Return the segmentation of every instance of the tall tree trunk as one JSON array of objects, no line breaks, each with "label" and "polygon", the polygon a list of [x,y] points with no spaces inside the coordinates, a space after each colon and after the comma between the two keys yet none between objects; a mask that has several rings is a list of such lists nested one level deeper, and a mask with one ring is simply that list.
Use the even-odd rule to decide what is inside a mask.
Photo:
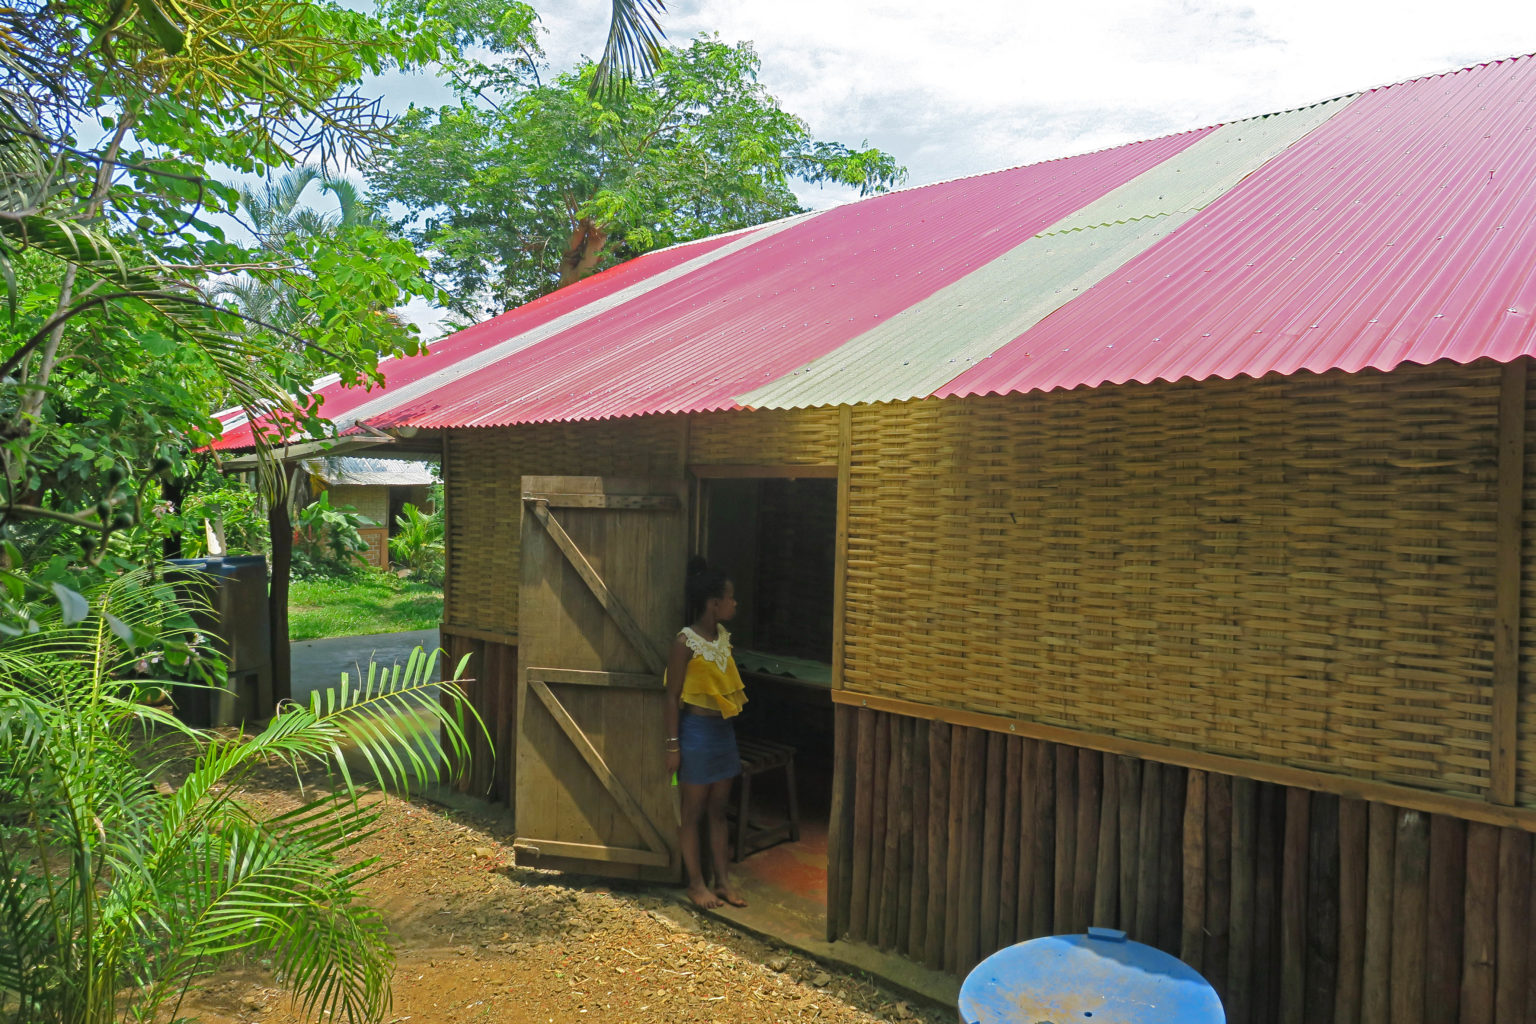
[{"label": "tall tree trunk", "polygon": [[562,287],[580,280],[589,275],[600,258],[608,237],[606,228],[595,223],[589,218],[582,218],[574,228],[561,259],[561,275],[557,287]]},{"label": "tall tree trunk", "polygon": [[281,493],[270,496],[268,508],[271,560],[271,578],[269,586],[269,612],[271,623],[271,666],[274,702],[279,704],[292,698],[292,689],[288,610],[293,532],[288,499],[289,487],[281,487]]}]

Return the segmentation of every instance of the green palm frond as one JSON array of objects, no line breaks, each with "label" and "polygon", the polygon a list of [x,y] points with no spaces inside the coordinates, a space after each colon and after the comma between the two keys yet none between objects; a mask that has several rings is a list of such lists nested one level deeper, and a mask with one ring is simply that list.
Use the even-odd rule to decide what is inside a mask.
[{"label": "green palm frond", "polygon": [[633,78],[646,76],[655,70],[665,36],[657,16],[665,11],[665,0],[612,0],[612,12],[607,40],[590,88],[590,95],[612,95],[622,89],[624,83]]},{"label": "green palm frond", "polygon": [[[0,847],[0,993],[26,1007],[23,1017],[103,1023],[124,1014],[153,1017],[234,952],[265,953],[305,1011],[317,1019],[376,1020],[387,1006],[391,956],[382,919],[360,899],[358,886],[381,866],[350,851],[374,829],[380,809],[368,788],[397,792],[448,778],[467,753],[466,728],[481,727],[454,680],[436,686],[437,657],[417,650],[404,666],[350,680],[302,705],[289,705],[252,737],[203,736],[143,702],[152,685],[124,678],[140,643],[176,635],[186,611],[168,603],[170,589],[144,572],[92,590],[87,615],[67,624],[61,610],[39,616],[40,632],[0,643]],[[269,818],[256,814],[239,799],[257,770],[274,763],[326,769],[328,781],[302,807]],[[161,793],[145,766],[143,741],[178,734],[198,744],[189,773],[174,793]]]}]

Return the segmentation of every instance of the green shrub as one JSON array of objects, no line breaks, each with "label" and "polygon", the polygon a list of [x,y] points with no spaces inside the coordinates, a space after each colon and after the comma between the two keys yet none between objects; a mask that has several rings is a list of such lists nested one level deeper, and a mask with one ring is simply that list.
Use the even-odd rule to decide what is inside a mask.
[{"label": "green shrub", "polygon": [[[39,629],[0,642],[0,947],[0,1020],[85,1024],[173,1018],[187,989],[240,953],[271,957],[278,981],[295,995],[309,1020],[380,1020],[388,1004],[392,957],[384,921],[360,897],[359,886],[378,866],[372,859],[343,863],[376,819],[340,751],[353,746],[384,788],[402,792],[411,781],[437,782],[447,764],[467,764],[463,693],[450,682],[441,687],[451,710],[439,703],[434,657],[414,652],[401,679],[386,672],[312,697],[308,706],[288,705],[256,736],[223,737],[187,728],[161,705],[168,683],[142,678],[144,652],[168,632],[174,644],[187,639],[166,612],[176,601],[169,587],[142,570],[113,580],[84,596],[69,590],[35,618]],[[266,818],[240,803],[240,795],[254,772],[271,764],[328,766],[331,789],[308,788],[304,806]],[[196,754],[190,773],[174,792],[147,766],[163,761],[172,751],[143,745],[152,736],[170,737]],[[424,716],[432,722],[428,729],[403,729],[400,723]]]}]

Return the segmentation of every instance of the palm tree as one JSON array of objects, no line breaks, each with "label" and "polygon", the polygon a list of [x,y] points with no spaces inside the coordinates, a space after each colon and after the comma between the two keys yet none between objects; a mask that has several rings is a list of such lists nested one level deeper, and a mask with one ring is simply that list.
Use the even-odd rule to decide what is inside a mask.
[{"label": "palm tree", "polygon": [[[377,866],[368,860],[345,862],[378,814],[341,751],[351,747],[388,791],[444,777],[443,761],[465,764],[463,693],[453,683],[443,684],[446,712],[434,686],[435,658],[415,653],[403,673],[374,675],[313,697],[308,706],[288,705],[254,738],[215,736],[188,729],[155,702],[168,684],[139,677],[134,667],[162,655],[187,655],[192,625],[165,585],[140,570],[62,604],[38,632],[0,645],[0,1019],[79,1024],[172,1018],[188,988],[239,953],[270,956],[277,976],[311,1019],[379,1020],[388,1006],[392,956],[382,918],[359,897],[358,885]],[[267,818],[241,803],[242,789],[258,768],[273,765],[330,767],[330,789],[310,789],[307,804]],[[192,748],[192,768],[173,792],[157,776],[155,765],[177,752],[167,744],[144,746],[156,734]],[[441,731],[413,731],[404,724],[423,714]]]}]

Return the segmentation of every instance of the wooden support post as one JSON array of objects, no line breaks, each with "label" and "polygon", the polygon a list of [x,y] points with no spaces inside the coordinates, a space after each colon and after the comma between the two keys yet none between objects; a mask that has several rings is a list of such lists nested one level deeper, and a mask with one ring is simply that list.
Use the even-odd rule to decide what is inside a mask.
[{"label": "wooden support post", "polygon": [[1339,1024],[1352,1024],[1361,1018],[1361,990],[1366,928],[1366,905],[1368,806],[1363,800],[1343,799],[1339,808],[1339,948],[1333,1018]]},{"label": "wooden support post", "polygon": [[1119,870],[1118,917],[1116,927],[1129,932],[1134,931],[1137,906],[1137,872],[1140,855],[1139,837],[1141,802],[1141,760],[1126,756],[1116,756],[1116,772],[1118,779],[1119,811]]},{"label": "wooden support post", "polygon": [[926,949],[929,891],[930,821],[931,784],[930,775],[932,731],[938,724],[920,720],[916,725],[913,749],[913,837],[912,888],[907,954],[914,960],[923,961]]},{"label": "wooden support post", "polygon": [[983,730],[969,730],[966,737],[965,807],[966,811],[963,830],[963,847],[965,854],[962,864],[961,903],[957,926],[959,944],[958,963],[960,971],[967,971],[980,960],[980,903],[985,807],[988,732]]},{"label": "wooden support post", "polygon": [[950,804],[950,751],[952,726],[943,722],[931,722],[929,731],[928,854],[928,878],[927,907],[922,962],[931,969],[940,969],[945,961],[947,907],[948,819]]},{"label": "wooden support post", "polygon": [[1455,1021],[1459,1012],[1463,956],[1464,898],[1466,879],[1466,823],[1449,815],[1433,815],[1430,820],[1428,887],[1428,945],[1426,955],[1425,1020],[1429,1022]]},{"label": "wooden support post", "polygon": [[1076,846],[1077,772],[1077,748],[1059,745],[1056,749],[1056,774],[1055,879],[1052,933],[1073,933],[1072,895],[1075,878]]},{"label": "wooden support post", "polygon": [[1281,926],[1279,1016],[1281,1024],[1304,1024],[1306,985],[1306,907],[1311,795],[1307,790],[1287,788],[1285,806],[1280,915]]},{"label": "wooden support post", "polygon": [[1228,971],[1231,890],[1232,777],[1218,773],[1209,773],[1206,782],[1206,913],[1204,947],[1204,975],[1222,998],[1229,992]]},{"label": "wooden support post", "polygon": [[[1257,782],[1236,776],[1232,781],[1232,823],[1230,845],[1231,883],[1228,983],[1225,999],[1231,1024],[1251,1024],[1255,938],[1258,925],[1255,909],[1257,797]],[[1265,964],[1262,968],[1267,972],[1271,965]]]},{"label": "wooden support post", "polygon": [[1022,762],[1024,742],[1019,736],[1009,736],[1006,741],[999,869],[1000,873],[998,929],[994,948],[1004,948],[1018,941],[1017,925],[1019,886],[1020,813],[1023,801],[1021,791],[1023,775]]},{"label": "wooden support post", "polygon": [[1003,793],[1005,786],[1005,755],[1008,738],[1005,734],[988,732],[986,736],[986,772],[984,782],[984,810],[981,857],[978,953],[980,957],[988,956],[998,948],[996,944],[1000,912],[1002,827],[1004,818]]},{"label": "wooden support post", "polygon": [[889,827],[887,819],[889,808],[888,788],[890,780],[891,731],[895,716],[883,713],[878,715],[875,727],[875,756],[872,768],[873,772],[869,891],[865,930],[869,943],[879,946],[881,938],[880,927],[882,907],[889,895],[885,889],[886,834]]},{"label": "wooden support post", "polygon": [[1312,794],[1309,812],[1309,838],[1306,910],[1306,994],[1304,1018],[1309,1024],[1329,1024],[1332,1020],[1337,972],[1339,927],[1338,906],[1339,870],[1338,797],[1328,794]]},{"label": "wooden support post", "polygon": [[1077,753],[1078,765],[1078,801],[1075,830],[1076,859],[1074,868],[1071,904],[1071,931],[1075,933],[1085,932],[1090,923],[1093,906],[1093,891],[1098,863],[1100,802],[1102,797],[1102,773],[1103,755],[1095,750],[1079,749]]},{"label": "wooden support post", "polygon": [[1495,967],[1495,1000],[1494,1017],[1497,1022],[1525,1020],[1527,951],[1531,936],[1530,908],[1532,843],[1530,834],[1510,827],[1500,832],[1498,863],[1497,959]]},{"label": "wooden support post", "polygon": [[1056,810],[1055,767],[1058,748],[1053,743],[1034,741],[1034,761],[1032,769],[1033,819],[1031,847],[1032,871],[1030,878],[1031,894],[1031,914],[1028,935],[1034,937],[1053,934],[1055,863],[1054,859]]},{"label": "wooden support post", "polygon": [[1280,903],[1280,850],[1283,839],[1284,791],[1280,786],[1263,782],[1257,788],[1255,875],[1255,915],[1251,1020],[1256,1024],[1269,1024],[1278,1018],[1279,992],[1277,975]]},{"label": "wooden support post", "polygon": [[947,895],[943,933],[944,937],[944,969],[951,972],[959,971],[959,953],[958,920],[963,899],[961,890],[964,871],[965,842],[962,835],[965,817],[966,760],[969,734],[975,730],[957,727],[952,729],[950,739],[950,791],[947,811],[948,837],[945,886]]},{"label": "wooden support post", "polygon": [[1425,816],[1417,811],[1403,810],[1398,812],[1397,832],[1394,854],[1391,977],[1391,1024],[1424,1024],[1424,977],[1427,916],[1428,826]]},{"label": "wooden support post", "polygon": [[1387,1024],[1391,1010],[1390,986],[1391,977],[1393,894],[1396,833],[1396,810],[1387,804],[1370,803],[1367,814],[1366,932],[1362,980],[1361,1024]]},{"label": "wooden support post", "polygon": [[1037,872],[1041,869],[1036,857],[1036,845],[1040,828],[1040,819],[1037,807],[1037,792],[1041,742],[1027,738],[1021,740],[1020,767],[1019,848],[1015,940],[1022,941],[1034,937],[1034,896]]},{"label": "wooden support post", "polygon": [[847,933],[853,941],[863,941],[867,935],[867,917],[870,883],[871,835],[873,816],[873,781],[875,758],[875,726],[877,713],[861,709],[856,712],[856,770],[854,776],[854,822],[852,840],[852,859]]},{"label": "wooden support post", "polygon": [[1203,970],[1203,945],[1205,916],[1206,796],[1205,791],[1206,775],[1203,771],[1191,770],[1187,773],[1186,796],[1183,823],[1183,888],[1182,925],[1179,958],[1199,972]]},{"label": "wooden support post", "polygon": [[1483,823],[1470,823],[1467,827],[1466,870],[1460,1024],[1491,1024],[1494,1020],[1495,975],[1497,932],[1497,889],[1500,828]]},{"label": "wooden support post", "polygon": [[920,722],[906,717],[902,722],[901,757],[899,767],[900,780],[899,797],[900,803],[899,820],[900,830],[896,861],[897,913],[893,948],[905,954],[908,950],[913,892],[914,838],[914,746]]},{"label": "wooden support post", "polygon": [[1163,766],[1153,761],[1144,761],[1142,774],[1137,861],[1138,865],[1136,914],[1131,932],[1133,938],[1145,944],[1156,945],[1158,941],[1157,917],[1160,843],[1158,837],[1162,813]]},{"label": "wooden support post", "polygon": [[1104,754],[1098,832],[1098,852],[1093,893],[1093,903],[1089,925],[1115,928],[1119,891],[1119,775],[1116,757]]},{"label": "wooden support post", "polygon": [[882,893],[877,944],[882,951],[896,949],[898,930],[897,923],[903,909],[901,898],[904,879],[901,874],[901,835],[904,810],[910,812],[903,786],[903,752],[911,719],[891,715],[886,795],[887,808],[881,888]]},{"label": "wooden support post", "polygon": [[1183,815],[1187,780],[1187,769],[1165,765],[1163,775],[1162,818],[1159,829],[1161,847],[1158,858],[1160,874],[1158,893],[1159,947],[1176,955],[1181,941],[1182,888],[1183,883],[1181,862]]},{"label": "wooden support post", "polygon": [[1520,637],[1525,416],[1528,360],[1521,358],[1504,365],[1501,378],[1498,423],[1498,459],[1494,622],[1493,647],[1492,745],[1488,799],[1497,804],[1514,805],[1516,796]]},{"label": "wooden support post", "polygon": [[845,706],[836,706],[834,728],[833,784],[829,817],[827,941],[836,941],[846,934],[852,870],[853,786],[857,768],[855,710]]}]

